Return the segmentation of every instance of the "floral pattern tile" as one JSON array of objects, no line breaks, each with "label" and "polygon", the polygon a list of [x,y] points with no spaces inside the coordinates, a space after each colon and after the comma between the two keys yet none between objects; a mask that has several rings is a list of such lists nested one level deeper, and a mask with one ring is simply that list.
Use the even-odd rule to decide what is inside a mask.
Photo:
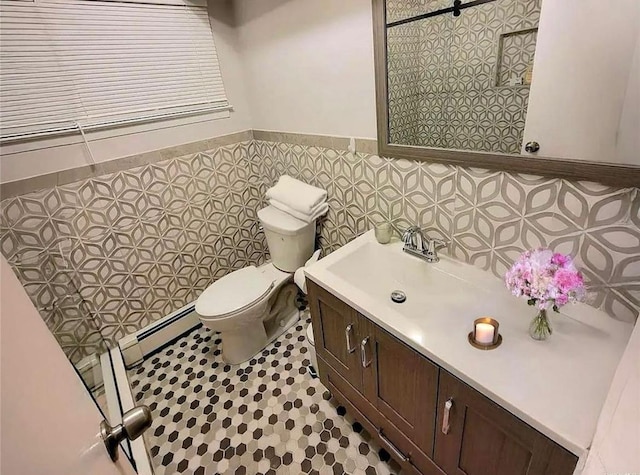
[{"label": "floral pattern tile", "polygon": [[236,269],[265,262],[269,253],[255,213],[265,205],[264,192],[285,173],[327,190],[330,210],[318,223],[318,243],[328,254],[382,221],[392,222],[397,232],[418,224],[429,236],[446,241],[451,255],[501,276],[521,251],[541,245],[574,255],[589,284],[588,303],[623,321],[635,322],[640,308],[640,193],[638,188],[618,188],[590,183],[422,162],[412,162],[324,147],[258,140],[251,140],[3,200],[0,204],[0,249],[14,269],[38,310],[72,361],[76,362],[194,300],[210,283]]}]

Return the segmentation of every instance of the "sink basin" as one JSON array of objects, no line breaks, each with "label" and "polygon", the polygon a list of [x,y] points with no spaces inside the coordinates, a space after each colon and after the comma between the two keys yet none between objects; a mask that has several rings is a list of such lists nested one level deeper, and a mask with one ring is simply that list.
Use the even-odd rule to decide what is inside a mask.
[{"label": "sink basin", "polygon": [[[554,334],[548,341],[533,341],[528,334],[528,325],[537,312],[523,300],[513,297],[500,279],[488,272],[442,255],[439,263],[429,263],[402,251],[402,242],[380,245],[370,231],[305,269],[307,277],[422,354],[577,455],[583,456],[590,445],[600,411],[616,368],[632,330],[632,325],[613,319],[601,311],[583,304],[564,306],[560,314],[549,312]],[[491,351],[477,350],[466,340],[475,318],[488,315],[498,320],[503,341],[501,346]],[[391,291],[402,290],[407,295],[404,304],[391,301]]]},{"label": "sink basin", "polygon": [[[400,243],[382,246],[374,242],[367,242],[326,269],[366,293],[376,297],[381,303],[393,310],[401,311],[404,318],[423,319],[438,315],[439,309],[433,304],[437,301],[440,306],[445,306],[458,315],[463,315],[463,310],[478,302],[489,299],[490,290],[473,281],[466,266],[444,257],[437,263],[428,263],[414,256],[403,252]],[[401,290],[406,294],[407,300],[401,304],[391,302],[390,295],[393,290]]]}]

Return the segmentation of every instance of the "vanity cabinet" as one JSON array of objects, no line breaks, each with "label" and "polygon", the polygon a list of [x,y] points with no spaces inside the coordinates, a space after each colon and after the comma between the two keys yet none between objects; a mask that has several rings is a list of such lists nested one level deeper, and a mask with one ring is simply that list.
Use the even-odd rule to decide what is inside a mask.
[{"label": "vanity cabinet", "polygon": [[361,317],[349,306],[325,290],[309,281],[309,299],[310,309],[314,323],[314,335],[316,352],[341,376],[357,391],[362,392],[363,385],[361,363],[357,346],[359,337],[363,332],[359,325],[366,324],[365,320]]},{"label": "vanity cabinet", "polygon": [[[369,323],[369,330],[363,340],[364,344],[362,358],[365,395],[383,417],[381,425],[382,435],[388,434],[391,443],[397,446],[409,455],[415,450],[406,442],[410,442],[425,455],[429,455],[433,452],[434,433],[433,428],[436,417],[436,405],[439,369],[434,364],[376,325]],[[403,436],[397,440],[393,439],[394,431]]]},{"label": "vanity cabinet", "polygon": [[318,285],[308,281],[309,299],[321,380],[343,404],[358,411],[360,421],[378,440],[379,444],[389,452],[411,473],[442,474],[432,461],[439,370],[437,366]]},{"label": "vanity cabinet", "polygon": [[371,434],[402,466],[406,472],[429,475],[571,475],[577,462],[576,457],[501,407],[453,376],[312,281],[307,281],[310,307],[321,381]]},{"label": "vanity cabinet", "polygon": [[577,462],[576,457],[495,403],[444,370],[440,372],[438,402],[438,412],[434,460],[448,475],[557,475],[572,474]]}]

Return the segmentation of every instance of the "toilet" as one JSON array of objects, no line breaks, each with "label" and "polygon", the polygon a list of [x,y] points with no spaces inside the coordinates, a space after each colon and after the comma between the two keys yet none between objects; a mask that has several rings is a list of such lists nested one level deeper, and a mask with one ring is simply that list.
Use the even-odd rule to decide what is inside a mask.
[{"label": "toilet", "polygon": [[258,210],[258,218],[263,228],[272,261],[259,267],[249,266],[230,273],[209,286],[196,301],[195,310],[203,324],[212,330],[220,333],[223,360],[231,364],[237,364],[249,360],[299,320],[299,312],[295,304],[297,287],[293,282],[293,273],[307,261],[313,253],[315,241],[315,222],[307,223],[291,216],[271,206]]}]

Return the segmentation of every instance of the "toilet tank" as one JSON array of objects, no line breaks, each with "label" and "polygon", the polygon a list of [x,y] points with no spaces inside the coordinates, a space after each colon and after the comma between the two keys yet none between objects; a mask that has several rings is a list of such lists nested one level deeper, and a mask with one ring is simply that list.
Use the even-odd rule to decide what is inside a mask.
[{"label": "toilet tank", "polygon": [[304,222],[271,206],[258,210],[258,218],[263,227],[273,265],[284,272],[293,272],[304,265],[313,253],[315,241],[315,221],[311,223]]}]

